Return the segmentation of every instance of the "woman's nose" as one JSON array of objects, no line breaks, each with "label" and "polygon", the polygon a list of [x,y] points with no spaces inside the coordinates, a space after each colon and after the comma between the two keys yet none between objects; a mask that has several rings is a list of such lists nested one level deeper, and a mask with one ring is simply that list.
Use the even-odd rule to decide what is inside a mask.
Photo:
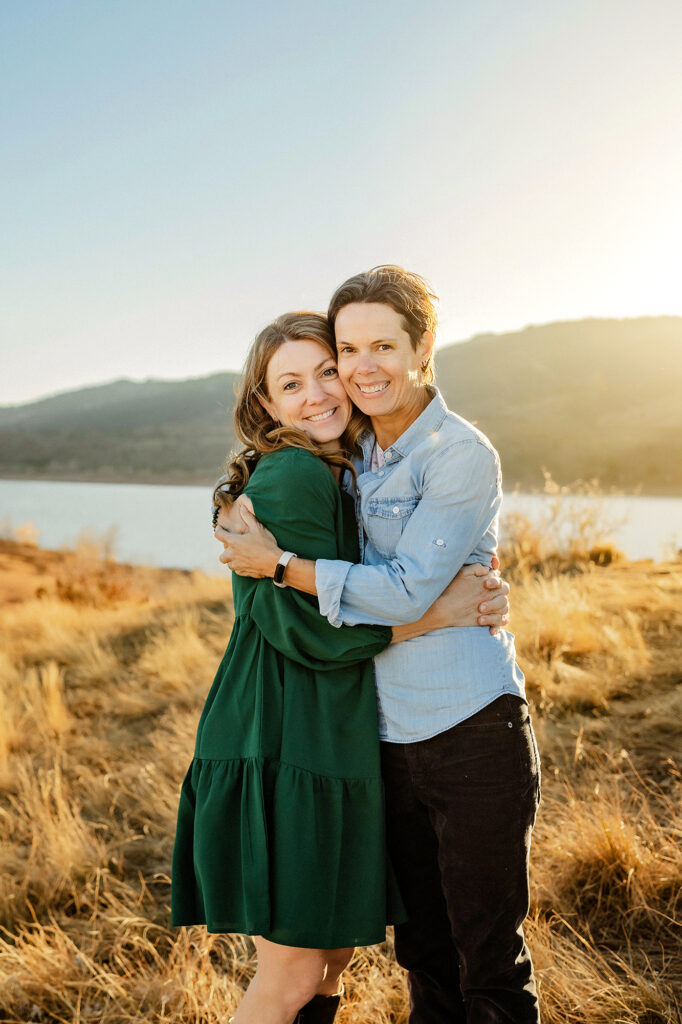
[{"label": "woman's nose", "polygon": [[375,361],[372,353],[368,352],[360,353],[358,355],[355,367],[356,372],[365,373],[370,373],[374,371],[375,367]]},{"label": "woman's nose", "polygon": [[327,399],[327,394],[321,382],[317,380],[310,382],[306,390],[306,397],[308,402],[312,404],[317,404]]}]

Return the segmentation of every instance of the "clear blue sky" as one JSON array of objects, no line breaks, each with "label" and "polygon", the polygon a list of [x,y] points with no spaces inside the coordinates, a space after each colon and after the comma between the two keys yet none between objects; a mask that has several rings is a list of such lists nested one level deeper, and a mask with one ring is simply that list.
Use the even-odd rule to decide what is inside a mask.
[{"label": "clear blue sky", "polygon": [[7,403],[120,376],[175,378],[240,367],[254,333],[273,316],[291,308],[324,308],[334,287],[352,273],[380,262],[397,262],[428,275],[442,297],[441,345],[489,330],[502,331],[556,319],[682,312],[682,4],[677,0],[422,0],[350,0],[241,3],[192,0],[6,0],[0,5],[1,75],[0,402]]}]

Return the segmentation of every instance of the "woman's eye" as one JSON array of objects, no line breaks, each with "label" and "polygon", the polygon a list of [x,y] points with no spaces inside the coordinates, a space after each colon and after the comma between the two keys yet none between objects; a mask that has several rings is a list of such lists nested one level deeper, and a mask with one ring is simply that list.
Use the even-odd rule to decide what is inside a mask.
[{"label": "woman's eye", "polygon": [[284,385],[283,391],[291,390],[295,389],[297,386],[297,382],[293,381],[291,381]]},{"label": "woman's eye", "polygon": [[348,354],[352,352],[352,346],[348,345],[344,346],[339,347],[339,353],[342,354]]},{"label": "woman's eye", "polygon": [[335,377],[338,372],[336,367],[330,367],[323,371],[323,376],[331,377]]},{"label": "woman's eye", "polygon": [[379,350],[382,351],[389,350],[391,349],[391,345],[387,343],[383,343],[379,345]]}]

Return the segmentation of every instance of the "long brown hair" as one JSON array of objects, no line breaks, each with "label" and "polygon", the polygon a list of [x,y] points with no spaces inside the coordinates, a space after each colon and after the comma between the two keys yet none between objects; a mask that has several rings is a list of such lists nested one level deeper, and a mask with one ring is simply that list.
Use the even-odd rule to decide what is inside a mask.
[{"label": "long brown hair", "polygon": [[276,423],[261,402],[269,398],[266,382],[267,368],[274,353],[287,341],[315,340],[329,350],[331,356],[336,360],[337,355],[331,328],[326,316],[306,310],[283,314],[259,332],[248,354],[238,389],[234,411],[234,432],[245,448],[230,457],[225,467],[225,480],[216,486],[213,498],[215,505],[230,505],[245,487],[261,455],[289,447],[305,449],[320,458],[329,465],[349,470],[355,478],[355,472],[349,457],[368,421],[358,410],[354,411],[336,450],[324,450],[301,430]]}]

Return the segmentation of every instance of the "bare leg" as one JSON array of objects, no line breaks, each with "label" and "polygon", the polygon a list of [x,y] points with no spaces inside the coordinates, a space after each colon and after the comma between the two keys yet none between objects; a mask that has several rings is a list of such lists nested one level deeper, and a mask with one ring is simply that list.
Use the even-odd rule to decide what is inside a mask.
[{"label": "bare leg", "polygon": [[332,1024],[339,1006],[340,998],[343,992],[343,985],[340,980],[343,971],[350,961],[354,952],[352,948],[326,950],[327,958],[324,981],[317,994],[307,1003],[302,1006],[295,1019],[295,1024]]},{"label": "bare leg", "polygon": [[340,974],[352,955],[352,950],[331,951],[284,946],[257,936],[255,940],[258,960],[257,971],[233,1019],[235,1024],[292,1024],[299,1010],[317,994],[330,995],[338,991]]},{"label": "bare leg", "polygon": [[343,972],[349,964],[354,954],[354,947],[325,950],[326,962],[325,978],[322,984],[316,992],[322,995],[337,995],[343,991],[343,986],[340,980]]}]

